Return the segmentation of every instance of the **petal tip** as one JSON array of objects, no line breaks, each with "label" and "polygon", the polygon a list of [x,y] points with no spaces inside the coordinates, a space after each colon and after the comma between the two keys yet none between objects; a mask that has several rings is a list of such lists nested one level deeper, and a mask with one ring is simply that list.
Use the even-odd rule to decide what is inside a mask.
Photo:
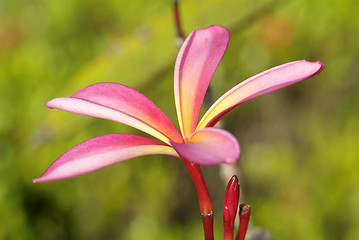
[{"label": "petal tip", "polygon": [[228,29],[220,25],[212,25],[208,27],[205,29],[210,30],[221,31],[221,32],[229,34],[229,33]]},{"label": "petal tip", "polygon": [[42,180],[42,177],[38,177],[40,178],[36,178],[31,181],[34,183],[42,182],[41,178]]},{"label": "petal tip", "polygon": [[226,158],[224,162],[226,164],[236,164],[240,159],[240,148],[239,144],[237,145],[238,149],[236,149],[236,153],[237,152],[235,156]]},{"label": "petal tip", "polygon": [[222,26],[218,25],[212,25],[208,27],[203,30],[211,31],[214,34],[220,39],[223,39],[220,41],[223,41],[227,43],[227,46],[230,38],[230,35],[229,30]]},{"label": "petal tip", "polygon": [[310,62],[312,61],[302,60],[300,61],[303,62],[307,64],[308,65],[312,65],[313,67],[314,70],[315,68],[315,72],[309,77],[308,78],[312,77],[318,74],[323,70],[325,65],[324,64],[324,63],[320,61]]},{"label": "petal tip", "polygon": [[40,176],[40,177],[32,179],[32,182],[35,183],[46,182],[58,180],[62,180],[61,179],[60,177],[59,179],[48,176],[47,171],[45,171],[45,173]]},{"label": "petal tip", "polygon": [[319,64],[320,64],[320,69],[318,70],[318,74],[319,73],[324,69],[325,65],[323,62],[319,61],[315,62]]},{"label": "petal tip", "polygon": [[319,61],[313,62],[309,62],[305,60],[307,62],[312,64],[316,64],[318,69],[310,76],[307,78],[313,77],[317,75],[321,72],[322,72],[325,66],[323,62]]},{"label": "petal tip", "polygon": [[55,104],[53,103],[57,100],[55,99],[57,98],[53,99],[47,102],[46,105],[47,107],[51,109],[55,108]]}]

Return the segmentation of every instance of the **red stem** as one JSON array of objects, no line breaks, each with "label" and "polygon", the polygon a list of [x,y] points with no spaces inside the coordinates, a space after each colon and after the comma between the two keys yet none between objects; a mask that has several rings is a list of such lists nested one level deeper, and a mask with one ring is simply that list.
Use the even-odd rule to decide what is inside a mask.
[{"label": "red stem", "polygon": [[213,212],[210,213],[212,214],[207,215],[203,215],[202,213],[202,219],[204,231],[205,240],[212,240],[214,239],[213,228]]},{"label": "red stem", "polygon": [[190,174],[196,188],[198,194],[200,211],[201,211],[202,219],[204,230],[205,240],[212,240],[214,239],[213,232],[213,208],[211,199],[207,186],[203,177],[201,169],[199,165],[197,164],[184,159],[182,159],[186,166]]}]

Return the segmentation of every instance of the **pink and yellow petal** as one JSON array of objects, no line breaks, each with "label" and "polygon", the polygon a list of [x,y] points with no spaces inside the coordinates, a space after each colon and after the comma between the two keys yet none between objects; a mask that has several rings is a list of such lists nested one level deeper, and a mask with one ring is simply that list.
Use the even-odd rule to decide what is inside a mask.
[{"label": "pink and yellow petal", "polygon": [[202,103],[210,81],[217,67],[223,56],[229,41],[229,34],[228,30],[220,26],[210,26],[210,27],[193,31],[187,38],[183,44],[180,50],[176,61],[174,77],[174,89],[176,106],[181,132],[185,139],[188,139],[192,134],[195,131]]},{"label": "pink and yellow petal", "polygon": [[240,149],[239,144],[232,134],[224,130],[215,128],[205,128],[197,131],[192,135],[188,143],[177,143],[171,142],[173,147],[181,157],[187,160],[197,163],[197,164],[210,165],[225,163],[233,164],[238,161],[240,154]]},{"label": "pink and yellow petal", "polygon": [[172,147],[165,145],[153,140],[138,136],[126,134],[109,134],[90,139],[72,148],[59,157],[45,172],[42,176],[33,180],[33,182],[41,182],[58,180],[70,178],[78,176],[92,172],[114,164],[123,161],[140,156],[146,155],[161,154],[176,156],[178,156]]},{"label": "pink and yellow petal", "polygon": [[197,129],[214,126],[223,116],[237,106],[244,102],[254,98],[287,86],[309,78],[321,72],[325,66],[320,62],[310,62],[303,60],[298,61],[287,63],[273,68],[256,75],[239,84],[230,90],[217,100],[205,114],[198,125]]},{"label": "pink and yellow petal", "polygon": [[91,85],[77,92],[69,98],[60,98],[54,99],[47,103],[48,107],[85,115],[117,121],[128,125],[143,131],[169,144],[169,140],[177,142],[182,142],[183,140],[180,134],[164,113],[160,109],[141,93],[134,89],[117,83],[96,83],[98,84]]}]

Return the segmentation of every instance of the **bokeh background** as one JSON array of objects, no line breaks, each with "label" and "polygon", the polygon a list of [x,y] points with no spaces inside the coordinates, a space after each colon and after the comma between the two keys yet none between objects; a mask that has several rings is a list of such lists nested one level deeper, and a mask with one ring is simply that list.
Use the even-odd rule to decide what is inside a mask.
[{"label": "bokeh background", "polygon": [[[182,162],[170,157],[148,156],[121,163],[91,174],[63,181],[35,184],[30,180],[41,175],[58,156],[71,147],[91,137],[114,132],[141,134],[137,131],[118,123],[47,109],[46,102],[55,97],[67,96],[92,83],[106,81],[122,83],[140,90],[154,102],[176,123],[173,93],[173,68],[177,52],[172,0],[166,0],[103,0],[0,0],[0,239],[128,239],[203,239],[203,235],[195,189]],[[252,205],[252,223],[256,226],[268,230],[275,239],[355,240],[359,238],[359,94],[359,0],[256,0],[181,0],[180,5],[183,28],[186,34],[195,29],[217,24],[227,27],[232,35],[229,47],[211,83],[215,99],[233,86],[249,77],[266,69],[290,61],[304,59],[325,62],[325,71],[314,78],[243,104],[223,120],[224,126],[236,136],[242,147],[241,161],[235,167],[240,173],[243,200]],[[218,166],[203,167],[214,203],[216,239],[222,239],[222,206],[225,184]]]}]

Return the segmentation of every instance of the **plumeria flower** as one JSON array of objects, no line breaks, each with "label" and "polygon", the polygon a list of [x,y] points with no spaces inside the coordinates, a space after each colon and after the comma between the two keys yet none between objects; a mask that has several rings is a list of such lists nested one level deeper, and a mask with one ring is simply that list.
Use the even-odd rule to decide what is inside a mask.
[{"label": "plumeria flower", "polygon": [[324,65],[320,62],[308,62],[304,60],[287,63],[265,71],[242,82],[227,92],[214,103],[199,121],[199,116],[204,97],[212,77],[226,50],[229,40],[229,31],[222,26],[211,26],[207,28],[195,30],[187,37],[180,50],[176,61],[174,73],[174,93],[180,133],[162,111],[151,101],[135,89],[116,83],[98,83],[87,87],[79,91],[70,97],[52,99],[47,103],[48,107],[84,115],[116,121],[136,128],[158,139],[159,141],[143,137],[127,134],[109,134],[90,139],[72,148],[57,159],[45,172],[42,176],[33,180],[35,182],[51,181],[69,178],[95,171],[116,163],[143,155],[162,154],[174,156],[198,164],[210,165],[224,163],[232,164],[237,162],[240,154],[240,147],[233,135],[226,131],[213,127],[220,119],[237,106],[244,102],[267,93],[311,77],[322,71]]}]

